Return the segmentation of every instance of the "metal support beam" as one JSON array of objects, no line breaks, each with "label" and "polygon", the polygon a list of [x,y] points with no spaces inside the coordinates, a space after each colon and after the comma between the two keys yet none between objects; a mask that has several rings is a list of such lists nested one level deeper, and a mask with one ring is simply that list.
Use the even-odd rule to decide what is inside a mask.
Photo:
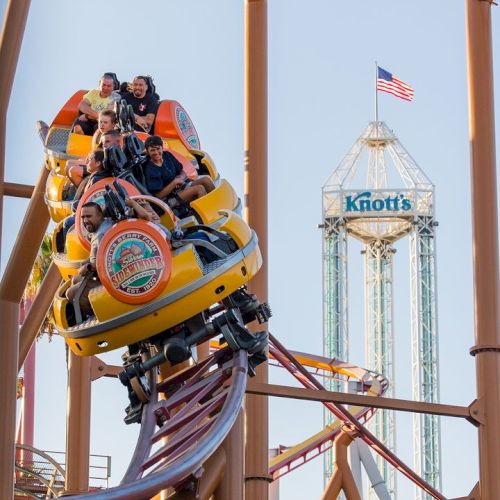
[{"label": "metal support beam", "polygon": [[0,498],[13,498],[14,488],[14,474],[16,415],[16,393],[18,346],[19,304],[0,298],[0,314],[2,319],[1,340],[2,344],[1,357],[3,379],[0,385],[0,400],[2,404],[2,424],[0,428]]},{"label": "metal support beam", "polygon": [[[0,75],[0,124],[3,124],[0,128],[0,221],[3,228],[3,208],[5,165],[5,154],[6,132],[7,112],[20,51],[31,0],[10,0],[7,6],[0,41],[0,68],[2,68]],[[1,240],[2,238],[0,233],[0,258],[1,256]]]},{"label": "metal support beam", "polygon": [[347,500],[362,500],[358,490],[348,462],[348,448],[354,438],[354,434],[349,432],[342,431],[335,440],[334,444],[335,454],[334,452],[335,459],[334,464],[333,473],[323,493],[322,500],[334,500],[338,498],[341,490],[345,493]]},{"label": "metal support beam", "polygon": [[[267,269],[267,226],[268,196],[267,165],[267,0],[245,0],[245,134],[244,138],[245,156],[245,182],[244,186],[245,198],[245,217],[250,226],[256,231],[263,260],[263,265],[256,277],[251,282],[249,288],[251,292],[256,294],[261,302],[267,301],[268,284]],[[268,473],[268,405],[267,398],[257,398],[253,396],[247,396],[245,405],[246,413],[245,489],[246,500],[268,500],[268,486],[270,479]],[[266,362],[257,367],[256,379],[263,383],[268,381],[268,367]]]},{"label": "metal support beam", "polygon": [[485,421],[479,427],[479,445],[480,495],[482,500],[491,500],[498,497],[500,489],[500,341],[499,288],[497,194],[493,81],[493,67],[491,17],[491,3],[477,0],[466,0],[466,17],[470,139],[471,155],[472,211],[475,326],[475,346],[473,351],[475,355],[477,380],[477,398],[484,408]]},{"label": "metal support beam", "polygon": [[19,304],[21,299],[33,265],[49,221],[49,214],[45,204],[44,198],[46,181],[48,176],[48,170],[44,167],[42,167],[34,192],[29,204],[13,249],[0,284],[0,296],[5,299]]},{"label": "metal support beam", "polygon": [[52,303],[53,298],[61,281],[61,276],[57,267],[54,263],[51,263],[34,299],[19,332],[19,355],[18,368],[20,369],[42,325],[48,310]]},{"label": "metal support beam", "polygon": [[[193,492],[190,490],[177,492],[167,498],[169,500],[209,500],[214,498],[214,493],[221,480],[225,473],[225,469],[227,464],[224,448],[218,448],[213,455],[212,454],[203,465],[202,471],[200,469],[201,476],[197,483],[196,487]],[[153,500],[160,500],[160,495],[156,495]]]},{"label": "metal support beam", "polygon": [[[36,359],[36,343],[33,343],[24,364],[23,387],[23,392],[21,412],[22,414],[21,438],[18,443],[18,444],[34,446],[35,407],[35,381]],[[23,456],[24,452],[20,454]]]},{"label": "metal support beam", "polygon": [[[0,295],[0,315],[2,319],[0,361],[3,377],[0,387],[0,401],[2,401],[2,424],[0,431],[0,498],[12,498],[14,494],[14,475],[16,400],[16,386],[18,362],[18,344],[19,304],[22,292],[15,301],[3,286]],[[31,0],[10,0],[7,6],[0,41],[0,191],[0,258],[2,239],[6,133],[7,112],[17,64]]]},{"label": "metal support beam", "polygon": [[48,224],[49,216],[44,200],[45,187],[48,171],[43,167],[35,188],[13,249],[0,284],[0,318],[2,318],[2,328],[0,332],[0,342],[2,346],[0,353],[0,365],[2,369],[3,379],[0,385],[0,401],[2,401],[2,412],[3,424],[0,431],[0,498],[11,498],[13,494],[15,427],[16,403],[16,385],[18,369],[19,341],[19,305],[35,259]]},{"label": "metal support beam", "polygon": [[226,462],[224,475],[215,493],[215,500],[244,500],[244,459],[244,431],[244,411],[242,409],[231,431],[222,443],[222,447],[225,452]]},{"label": "metal support beam", "polygon": [[[386,395],[392,397],[395,393],[395,375],[393,329],[393,255],[395,251],[391,243],[380,239],[375,239],[364,245],[365,264],[365,353],[366,365],[369,369],[381,374],[389,380],[389,387]],[[395,419],[394,412],[385,410],[376,413],[367,426],[391,451],[396,452],[395,431]],[[396,482],[393,468],[381,457],[377,456],[376,461],[389,490],[392,496],[397,497]],[[373,162],[372,175],[377,182],[387,174],[385,168],[381,168],[383,161],[379,159]],[[381,152],[378,148],[373,150],[375,159]],[[369,498],[374,498],[372,492]]]},{"label": "metal support beam", "polygon": [[429,403],[391,398],[385,398],[321,390],[301,388],[271,384],[260,383],[250,378],[246,392],[252,394],[282,397],[321,402],[330,402],[358,406],[362,406],[401,411],[432,414],[451,417],[465,418],[473,421],[469,407]]},{"label": "metal support beam", "polygon": [[34,190],[34,186],[30,185],[20,184],[16,183],[4,182],[4,195],[7,196],[23,198],[31,198],[32,194]]},{"label": "metal support beam", "polygon": [[[340,218],[327,217],[326,199],[323,198],[323,261],[323,355],[330,359],[348,360],[348,337],[347,252],[347,231],[344,221]],[[334,453],[333,447],[325,453],[324,466],[324,477],[326,485],[333,472]],[[333,391],[341,391],[345,383],[335,378],[326,378],[325,383],[326,389]],[[324,425],[330,425],[334,419],[333,415],[325,407],[324,412]]]},{"label": "metal support beam", "polygon": [[97,380],[103,377],[118,377],[118,374],[124,370],[123,366],[117,365],[108,365],[102,360],[96,356],[92,356],[90,368],[91,372],[91,381]]},{"label": "metal support beam", "polygon": [[[415,220],[410,239],[411,295],[411,309],[412,325],[411,329],[412,347],[412,399],[433,403],[439,402],[439,378],[436,269],[435,224],[434,218],[430,216],[417,216]],[[435,415],[413,415],[414,465],[416,472],[437,489],[441,490],[441,454],[440,421]],[[415,500],[428,499],[431,497],[416,488]]]},{"label": "metal support beam", "polygon": [[66,473],[65,494],[69,495],[87,492],[89,485],[90,435],[91,401],[91,357],[79,357],[69,350],[68,359],[68,381],[67,404],[66,461]]},{"label": "metal support beam", "polygon": [[382,477],[369,447],[360,439],[356,439],[355,443],[351,444],[351,448],[356,445],[360,461],[363,465],[369,480],[371,491],[381,500],[391,500],[391,496]]}]

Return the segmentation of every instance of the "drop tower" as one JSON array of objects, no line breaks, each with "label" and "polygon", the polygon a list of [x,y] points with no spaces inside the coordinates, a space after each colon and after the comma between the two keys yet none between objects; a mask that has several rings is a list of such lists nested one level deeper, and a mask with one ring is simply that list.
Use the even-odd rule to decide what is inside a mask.
[{"label": "drop tower", "polygon": [[[348,301],[348,242],[351,237],[363,243],[364,271],[364,289],[365,357],[366,367],[387,377],[391,384],[387,396],[394,397],[397,381],[394,348],[393,260],[395,256],[395,242],[407,236],[410,247],[409,255],[411,315],[412,383],[412,399],[428,402],[438,402],[439,396],[436,263],[435,235],[436,225],[434,207],[434,186],[385,122],[376,121],[369,124],[322,188],[324,356],[349,360]],[[436,488],[441,489],[440,422],[437,416],[425,414],[414,414],[413,428],[414,470]],[[372,431],[392,450],[396,452],[396,433],[394,411],[379,409],[370,423]],[[394,471],[388,463],[377,457],[378,468],[385,485],[385,494],[378,492],[375,484],[377,480],[364,462],[371,486],[369,497],[397,497]],[[325,476],[330,477],[332,470],[332,450],[325,458]],[[347,390],[340,381],[328,380],[327,387],[331,390]],[[363,461],[363,453],[353,453],[351,459]],[[407,328],[397,334],[400,339],[406,338]],[[422,491],[416,491],[416,499],[426,498]],[[325,412],[325,423],[330,423],[331,413]],[[361,484],[361,477],[354,478]]]}]

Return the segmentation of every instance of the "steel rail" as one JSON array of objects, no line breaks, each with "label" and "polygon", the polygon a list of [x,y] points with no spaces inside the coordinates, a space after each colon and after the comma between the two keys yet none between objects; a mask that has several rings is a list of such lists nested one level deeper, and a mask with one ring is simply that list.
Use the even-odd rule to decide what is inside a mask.
[{"label": "steel rail", "polygon": [[[291,447],[283,453],[287,455],[278,461],[280,454],[270,465],[269,471],[275,480],[289,473],[327,451],[333,446],[333,441],[341,432],[341,425],[337,425],[328,432],[320,432],[315,435],[316,439],[308,440]],[[288,352],[302,365],[311,366],[324,365],[324,369],[334,372],[342,370],[348,379],[357,379],[364,384],[370,383],[367,377],[371,377],[372,382],[379,382],[375,391],[371,388],[367,391],[379,397],[386,393],[388,386],[388,381],[380,374],[364,369],[350,366],[347,370],[345,363],[337,359],[332,359],[316,356],[312,360],[309,355],[293,351]],[[270,356],[274,358],[286,369],[306,386],[309,393],[319,391],[306,382],[303,377],[297,376],[297,369],[284,354],[271,345],[270,350]],[[355,417],[364,423],[374,415],[375,409],[363,407],[356,412]],[[250,390],[247,386],[247,392],[260,393],[259,388],[263,388],[267,384],[259,384],[252,381]]]},{"label": "steel rail", "polygon": [[140,479],[143,472],[142,465],[146,459],[151,447],[150,438],[154,433],[157,420],[155,412],[158,407],[158,384],[152,384],[150,399],[152,403],[144,406],[142,414],[140,431],[137,440],[136,447],[132,456],[131,461],[119,485],[124,485]]},{"label": "steel rail", "polygon": [[[42,483],[43,489],[47,489],[47,493],[50,493],[54,495],[58,495],[61,491],[59,489],[55,488],[51,485],[51,481],[48,480],[39,473],[33,470],[19,465],[15,465],[15,470],[23,474],[24,478],[31,477]],[[22,489],[16,480],[14,487],[16,489]],[[26,484],[26,488],[30,486],[29,484]],[[40,498],[39,496],[34,498]],[[29,483],[29,481],[26,482]]]},{"label": "steel rail", "polygon": [[[126,484],[110,488],[106,491],[73,496],[74,500],[91,498],[97,500],[134,500],[154,495],[165,488],[179,483],[190,475],[195,474],[202,469],[203,463],[215,452],[231,429],[241,409],[245,393],[248,365],[247,353],[241,350],[233,353],[231,372],[231,383],[223,406],[216,420],[209,430],[196,444],[170,464],[163,469]],[[125,478],[133,478],[144,462],[146,442],[149,451],[149,436],[146,436],[146,432],[140,432],[138,446],[134,454],[133,461],[126,474]],[[150,430],[154,429],[155,415],[154,410],[158,408],[157,404],[147,404],[142,413],[146,418],[145,426]]]},{"label": "steel rail", "polygon": [[[59,473],[63,477],[65,476],[65,472],[62,466],[52,457],[46,452],[25,444],[16,444],[16,451],[21,450],[28,451],[32,453],[41,457],[51,464]],[[15,461],[18,462],[18,460]]]},{"label": "steel rail", "polygon": [[[327,358],[323,356],[319,356],[291,350],[290,352],[304,367],[315,368],[317,376],[337,377],[341,376],[348,380],[356,380],[363,385],[365,392],[370,392],[377,397],[384,396],[390,383],[380,374],[367,369],[357,367],[336,358]],[[291,472],[329,450],[333,445],[333,441],[342,429],[338,426],[329,431],[323,430],[301,443],[288,447],[270,461],[269,474],[276,480]],[[252,378],[247,386],[247,393],[259,395],[265,395],[289,397],[295,397],[281,393],[291,388],[258,383]],[[270,365],[280,368],[291,370],[295,369],[283,354],[270,345],[269,359],[275,362]],[[362,408],[355,414],[356,418],[365,422],[373,416],[374,412],[373,408]],[[317,397],[318,390],[292,388],[298,391],[308,391],[303,399],[311,399],[326,402]],[[222,348],[216,342],[211,341],[210,348],[212,352],[218,352]],[[373,382],[377,383],[376,390],[373,390]],[[320,373],[328,370],[331,375]],[[287,456],[280,459],[281,454]]]},{"label": "steel rail", "polygon": [[[350,429],[358,432],[360,436],[368,445],[409,479],[423,490],[433,497],[442,500],[446,500],[446,497],[436,490],[428,483],[420,477],[381,442],[369,431],[342,405],[338,403],[323,403],[330,411]],[[271,333],[269,333],[270,344],[287,357],[297,370],[299,376],[292,373],[300,382],[307,386],[311,385],[320,390],[325,390],[324,386],[309,373]]]},{"label": "steel rail", "polygon": [[[120,483],[121,485],[125,485],[141,478],[144,471],[143,465],[146,461],[152,445],[154,441],[155,429],[157,421],[158,412],[162,412],[166,405],[165,401],[159,401],[159,393],[167,389],[167,385],[177,386],[183,384],[183,392],[189,391],[192,386],[202,378],[203,374],[207,372],[213,364],[217,363],[222,356],[220,352],[195,365],[173,375],[167,379],[159,383],[152,384],[152,389],[150,399],[151,403],[145,406],[143,410],[141,422],[141,427],[137,442],[136,448],[128,468]],[[168,399],[168,405],[172,405],[178,398],[175,393]],[[149,379],[153,377],[153,373],[149,373]]]}]

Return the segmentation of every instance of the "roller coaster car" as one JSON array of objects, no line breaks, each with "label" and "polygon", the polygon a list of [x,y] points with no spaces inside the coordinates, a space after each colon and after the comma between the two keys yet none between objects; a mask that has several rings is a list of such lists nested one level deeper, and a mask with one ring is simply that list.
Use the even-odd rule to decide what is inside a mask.
[{"label": "roller coaster car", "polygon": [[[81,196],[75,216],[75,226],[62,238],[62,221],[53,233],[53,258],[65,281],[56,294],[53,305],[56,327],[76,356],[88,356],[128,346],[120,379],[128,389],[130,402],[126,419],[128,423],[140,420],[142,404],[148,399],[147,371],[168,360],[173,365],[191,357],[191,347],[218,336],[234,350],[244,349],[248,352],[250,373],[256,365],[266,360],[267,332],[250,333],[245,325],[253,321],[266,322],[271,315],[270,308],[246,292],[246,285],[261,267],[262,261],[256,235],[239,215],[240,201],[229,182],[219,177],[210,157],[200,149],[198,136],[186,112],[176,101],[162,101],[156,118],[155,133],[163,138],[166,148],[180,160],[188,177],[195,178],[198,174],[210,175],[216,186],[214,190],[183,208],[182,214],[173,212],[165,203],[149,195],[141,181],[142,145],[134,131],[125,139],[124,150],[117,147],[105,150],[105,169],[114,176],[95,183]],[[89,150],[88,138],[70,133],[70,126],[77,114],[76,106],[83,94],[78,92],[65,106],[48,130],[44,129],[47,165],[52,171],[47,184],[46,200],[53,219],[57,221],[70,214],[70,200],[65,198],[65,161],[70,157],[83,157]],[[72,278],[89,256],[90,245],[80,214],[83,205],[90,201],[104,203],[106,215],[116,221],[100,241],[96,259],[98,280],[89,292],[85,278],[71,303],[65,296]],[[129,217],[124,202],[126,196],[138,199],[147,199],[160,217],[161,225]],[[119,110],[120,127],[131,132],[130,109],[122,105]],[[92,317],[85,317],[80,308],[80,294],[87,291],[93,313]],[[57,134],[66,137],[65,145],[57,151],[51,147]]]},{"label": "roller coaster car", "polygon": [[[70,281],[66,281],[58,291],[54,300],[54,310],[57,327],[75,354],[85,356],[96,354],[132,344],[159,334],[181,331],[184,323],[239,290],[255,275],[262,263],[256,235],[237,214],[225,210],[222,221],[217,230],[206,226],[194,226],[169,243],[158,226],[141,220],[129,219],[118,222],[103,236],[97,255],[97,271],[102,284],[90,291],[89,297],[95,316],[76,324],[76,308],[64,297]],[[205,231],[210,241],[183,238],[193,231]],[[201,247],[218,257],[209,263],[200,254]]]},{"label": "roller coaster car", "polygon": [[[226,180],[222,179],[214,190],[206,195],[190,203],[190,210],[193,215],[179,220],[173,212],[166,204],[155,198],[148,195],[141,195],[140,197],[147,199],[157,210],[161,215],[162,224],[171,230],[178,226],[182,228],[201,223],[216,228],[223,223],[224,219],[221,209],[237,210],[239,206],[239,200],[230,184]],[[65,241],[63,237],[62,222],[55,229],[52,236],[53,258],[64,279],[75,274],[83,261],[87,259],[90,246],[87,234],[80,222],[81,205],[91,201],[102,203],[105,186],[113,182],[114,178],[106,178],[91,186],[84,194],[79,202],[75,217],[77,222],[74,229],[68,232]],[[140,196],[140,190],[131,183],[119,177],[118,181],[132,197]]]},{"label": "roller coaster car", "polygon": [[[87,91],[79,90],[64,104],[50,126],[41,121],[37,123],[40,137],[44,145],[45,155],[45,161],[47,168],[64,175],[67,160],[85,157],[91,149],[92,137],[72,133],[72,127],[75,120],[79,116],[78,105]],[[162,100],[157,111],[153,134],[161,136],[164,140],[165,148],[184,157],[191,165],[191,169],[198,169],[198,161],[194,154],[202,153],[201,157],[206,155],[200,151],[199,138],[192,122],[184,108],[176,100]],[[140,139],[145,139],[147,134],[136,132]],[[121,109],[117,109],[120,117]]]},{"label": "roller coaster car", "polygon": [[[45,160],[46,167],[51,170],[46,187],[46,201],[51,216],[54,221],[59,222],[71,214],[72,197],[75,191],[71,186],[66,176],[66,165],[68,160],[77,160],[86,157],[91,150],[92,137],[88,136],[72,133],[72,126],[79,113],[78,105],[86,91],[80,90],[73,95],[65,104],[55,118],[50,126],[41,121],[37,123],[40,137],[44,146]],[[193,124],[184,108],[177,101],[165,100],[160,103],[156,117],[154,133],[162,137],[164,141],[164,148],[172,153],[181,163],[188,178],[193,179],[200,175],[210,175],[217,186],[219,182],[219,175],[211,159],[208,154],[200,150],[199,139]],[[128,118],[128,107],[122,106],[118,110],[118,114],[123,131],[128,131],[134,126]],[[137,132],[124,138],[130,143],[130,136],[144,140],[148,134]],[[125,147],[128,162],[133,161],[129,154],[132,149]],[[225,206],[223,208],[233,209],[235,207]]]}]

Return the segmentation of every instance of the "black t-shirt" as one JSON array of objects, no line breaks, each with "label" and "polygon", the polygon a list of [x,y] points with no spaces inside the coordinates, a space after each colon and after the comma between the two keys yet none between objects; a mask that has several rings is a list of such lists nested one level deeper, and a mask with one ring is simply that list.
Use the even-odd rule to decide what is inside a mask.
[{"label": "black t-shirt", "polygon": [[144,97],[140,98],[135,97],[134,93],[128,92],[122,95],[122,99],[125,99],[127,103],[131,105],[135,114],[139,116],[145,116],[151,113],[156,114],[158,106],[158,100],[151,94],[146,93]]},{"label": "black t-shirt", "polygon": [[143,169],[146,186],[149,192],[154,195],[160,191],[172,181],[177,176],[183,171],[182,165],[169,151],[163,151],[163,162],[162,166],[158,166],[149,161],[143,165]]},{"label": "black t-shirt", "polygon": [[105,178],[113,177],[112,173],[111,173],[107,170],[101,170],[101,171],[91,174],[90,177],[88,184],[90,186]]}]

